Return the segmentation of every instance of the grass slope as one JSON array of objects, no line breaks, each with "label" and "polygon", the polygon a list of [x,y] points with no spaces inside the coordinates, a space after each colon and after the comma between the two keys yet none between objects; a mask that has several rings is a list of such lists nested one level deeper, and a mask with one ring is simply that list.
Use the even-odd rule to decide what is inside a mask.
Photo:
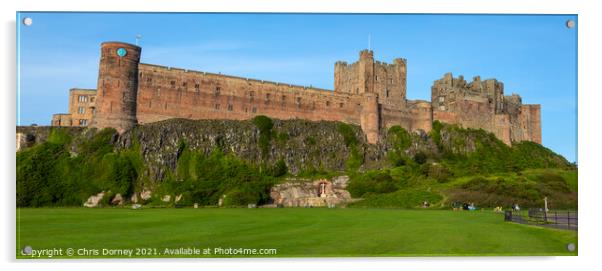
[{"label": "grass slope", "polygon": [[567,243],[577,243],[577,232],[540,228],[504,222],[502,215],[489,212],[458,212],[439,210],[359,209],[180,209],[148,209],[136,210],[113,208],[90,209],[74,208],[52,208],[30,209],[18,209],[17,240],[17,258],[30,258],[19,254],[20,249],[28,244],[35,249],[52,248],[157,248],[160,253],[166,248],[175,248],[192,246],[200,248],[228,247],[237,248],[275,248],[279,251],[274,257],[386,256],[487,255],[577,255],[566,250]]}]

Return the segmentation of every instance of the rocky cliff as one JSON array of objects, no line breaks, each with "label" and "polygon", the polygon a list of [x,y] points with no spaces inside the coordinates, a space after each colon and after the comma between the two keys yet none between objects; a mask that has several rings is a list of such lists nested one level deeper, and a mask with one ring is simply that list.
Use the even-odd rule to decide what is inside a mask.
[{"label": "rocky cliff", "polygon": [[[141,196],[152,189],[154,195],[183,195],[183,201],[211,205],[218,203],[218,199],[225,195],[238,200],[228,204],[265,203],[269,200],[270,188],[281,182],[282,176],[289,178],[296,176],[312,180],[350,174],[356,192],[387,193],[429,180],[445,182],[457,177],[504,172],[517,172],[531,168],[564,168],[569,170],[576,169],[562,157],[536,143],[521,142],[509,147],[490,133],[435,122],[429,134],[420,132],[410,133],[398,126],[381,130],[379,144],[368,144],[360,127],[339,122],[295,120],[273,120],[261,116],[248,121],[174,119],[138,126],[121,134],[112,129],[98,130],[93,128],[17,127],[17,193],[19,206],[80,205],[90,196],[106,191],[110,195],[128,198],[138,195],[147,202],[158,199]],[[373,169],[381,169],[383,177],[394,171],[393,177],[371,179]],[[367,177],[364,187],[360,178],[365,172]],[[383,189],[372,191],[375,186]]]}]

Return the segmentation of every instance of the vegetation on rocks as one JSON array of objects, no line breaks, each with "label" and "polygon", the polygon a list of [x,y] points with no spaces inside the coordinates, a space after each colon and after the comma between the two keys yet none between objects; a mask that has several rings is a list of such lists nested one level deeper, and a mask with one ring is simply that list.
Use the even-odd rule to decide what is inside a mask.
[{"label": "vegetation on rocks", "polygon": [[[348,189],[353,197],[363,199],[349,206],[415,208],[427,200],[432,208],[445,208],[453,201],[472,202],[481,206],[507,206],[516,203],[526,206],[539,206],[545,196],[555,208],[577,208],[577,168],[561,156],[538,144],[531,142],[518,142],[508,146],[484,130],[467,129],[435,121],[431,133],[411,133],[396,125],[383,132],[381,143],[368,145],[358,126],[338,122],[294,120],[273,120],[262,115],[247,121],[213,120],[198,121],[175,119],[139,126],[121,135],[112,129],[51,128],[47,127],[21,128],[21,132],[34,135],[37,143],[17,153],[17,205],[21,207],[60,206],[80,206],[89,196],[104,191],[109,196],[105,203],[118,194],[128,201],[136,193],[147,190],[152,192],[152,198],[142,202],[163,205],[210,205],[239,206],[268,203],[270,187],[288,176],[311,178],[329,178],[343,174],[351,176]],[[165,202],[163,195],[172,195]]]}]

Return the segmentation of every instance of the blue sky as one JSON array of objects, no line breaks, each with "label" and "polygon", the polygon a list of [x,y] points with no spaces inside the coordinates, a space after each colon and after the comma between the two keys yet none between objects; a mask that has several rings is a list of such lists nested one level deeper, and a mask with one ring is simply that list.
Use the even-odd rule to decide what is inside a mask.
[{"label": "blue sky", "polygon": [[[104,41],[121,41],[135,43],[136,34],[141,34],[142,62],[253,78],[333,89],[334,77],[334,64],[338,59],[353,63],[358,57],[359,51],[368,47],[368,35],[376,59],[387,62],[399,56],[408,59],[408,87],[407,98],[430,100],[430,88],[434,80],[441,78],[445,72],[452,72],[455,76],[462,75],[469,80],[477,74],[483,79],[496,78],[504,83],[506,96],[514,92],[521,95],[524,103],[538,103],[542,105],[542,123],[543,145],[561,154],[571,161],[576,161],[577,137],[577,88],[576,84],[577,34],[576,28],[568,29],[564,23],[569,19],[578,20],[575,15],[434,15],[282,14],[98,13],[25,13],[17,14],[19,87],[17,120],[20,125],[38,124],[49,125],[52,113],[66,112],[68,107],[68,88],[96,88],[100,43]],[[22,17],[31,17],[34,21],[30,27],[20,23]]]}]

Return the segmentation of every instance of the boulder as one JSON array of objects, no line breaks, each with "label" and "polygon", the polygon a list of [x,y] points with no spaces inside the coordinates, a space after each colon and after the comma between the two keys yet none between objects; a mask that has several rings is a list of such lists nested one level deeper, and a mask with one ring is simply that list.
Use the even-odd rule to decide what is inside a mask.
[{"label": "boulder", "polygon": [[122,195],[118,193],[119,194],[116,194],[114,198],[111,200],[111,204],[116,205],[122,205],[124,200],[123,199]]},{"label": "boulder", "polygon": [[141,199],[144,200],[148,200],[150,199],[152,194],[150,190],[146,190],[144,189],[140,194]]},{"label": "boulder", "polygon": [[95,195],[90,196],[87,201],[83,204],[84,207],[93,208],[93,207],[97,207],[99,203],[103,198],[105,196],[105,192],[103,191]]}]

